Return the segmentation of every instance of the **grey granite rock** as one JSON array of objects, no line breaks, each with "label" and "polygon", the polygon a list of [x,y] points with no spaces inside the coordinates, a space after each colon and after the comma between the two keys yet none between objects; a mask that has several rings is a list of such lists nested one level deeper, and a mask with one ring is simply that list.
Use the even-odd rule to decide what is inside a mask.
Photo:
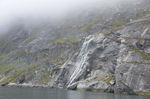
[{"label": "grey granite rock", "polygon": [[[93,10],[88,9],[84,11],[73,17],[66,18],[67,22],[62,21],[57,23],[52,24],[47,20],[41,24],[35,24],[33,23],[31,27],[24,24],[20,24],[14,23],[13,27],[7,32],[5,36],[0,37],[0,85],[4,86],[8,85],[12,86],[20,82],[19,86],[41,86],[45,86],[61,88],[76,89],[86,89],[101,90],[109,92],[122,93],[146,93],[150,94],[150,22],[149,7],[150,3],[149,0],[138,0],[135,2],[133,0],[131,1],[135,3],[124,3],[117,6],[105,7],[101,9],[97,8]],[[71,13],[74,15],[74,12]]]}]

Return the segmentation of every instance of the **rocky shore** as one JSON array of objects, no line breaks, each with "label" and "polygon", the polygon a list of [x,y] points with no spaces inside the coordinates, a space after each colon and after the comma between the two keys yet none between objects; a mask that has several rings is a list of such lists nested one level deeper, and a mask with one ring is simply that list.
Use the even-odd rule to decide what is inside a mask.
[{"label": "rocky shore", "polygon": [[[70,21],[51,24],[47,21],[40,24],[33,25],[33,27],[28,26],[28,27],[24,24],[20,24],[16,23],[5,36],[0,37],[0,86],[17,87],[24,87],[61,88],[75,90],[80,90],[101,92],[122,93],[127,94],[146,95],[150,95],[150,12],[149,8],[150,2],[146,0],[138,0],[134,4],[128,3],[118,5],[117,8],[109,9],[111,8],[95,9],[94,8],[94,12],[88,10],[86,15],[82,17],[80,16],[74,18],[67,18],[72,21]],[[82,18],[78,21],[79,17]],[[96,13],[102,11],[102,13]],[[92,13],[91,16],[88,13]]]}]

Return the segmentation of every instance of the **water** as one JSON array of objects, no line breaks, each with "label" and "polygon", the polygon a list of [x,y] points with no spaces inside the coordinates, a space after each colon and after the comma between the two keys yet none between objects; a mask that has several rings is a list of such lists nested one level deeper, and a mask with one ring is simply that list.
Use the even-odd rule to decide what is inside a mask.
[{"label": "water", "polygon": [[87,66],[88,60],[88,56],[92,51],[93,53],[94,48],[90,45],[93,45],[90,43],[94,41],[96,43],[100,43],[98,42],[103,41],[104,37],[104,35],[102,34],[98,34],[100,35],[97,35],[93,36],[95,35],[90,35],[87,37],[86,38],[82,46],[78,56],[77,55],[77,59],[74,65],[74,67],[75,67],[73,72],[67,84],[68,86],[68,87],[77,80],[82,76],[83,72],[85,72]]},{"label": "water", "polygon": [[77,78],[78,80],[78,76],[79,78],[81,73],[82,75],[81,71],[82,72],[83,69],[84,71],[84,64],[87,58],[88,52],[89,54],[88,48],[90,43],[94,38],[94,36],[90,36],[92,35],[88,36],[85,40],[83,44],[80,52],[77,58],[77,63],[76,61],[75,67],[76,67],[74,72],[73,73],[70,78],[69,85],[73,83]]},{"label": "water", "polygon": [[0,89],[0,99],[150,99],[150,97],[146,96],[142,96],[128,95],[118,95],[106,93],[97,93],[89,92],[75,91],[71,91],[56,89],[40,88],[9,88],[3,87],[1,88]]}]

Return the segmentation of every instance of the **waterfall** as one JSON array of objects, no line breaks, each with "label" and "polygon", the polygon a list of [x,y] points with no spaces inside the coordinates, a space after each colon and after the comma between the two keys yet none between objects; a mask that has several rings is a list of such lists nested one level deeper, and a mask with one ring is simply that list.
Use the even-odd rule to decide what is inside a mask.
[{"label": "waterfall", "polygon": [[69,80],[68,85],[70,85],[82,75],[82,70],[83,72],[84,68],[86,68],[84,65],[85,61],[86,63],[87,57],[90,51],[89,50],[89,46],[91,41],[93,41],[95,37],[91,35],[87,37],[84,42],[82,46],[78,56],[77,55],[77,59],[75,65],[75,69],[72,74]]}]

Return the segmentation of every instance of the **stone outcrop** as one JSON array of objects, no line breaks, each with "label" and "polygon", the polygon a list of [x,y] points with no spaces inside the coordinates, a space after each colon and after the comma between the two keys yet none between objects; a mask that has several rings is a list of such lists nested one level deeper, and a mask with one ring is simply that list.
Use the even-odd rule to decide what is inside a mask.
[{"label": "stone outcrop", "polygon": [[149,52],[150,46],[150,27],[149,23],[150,18],[148,17],[144,17],[141,19],[128,24],[122,29],[108,35],[101,34],[91,35],[86,38],[80,50],[73,58],[66,62],[62,68],[60,73],[57,79],[56,78],[56,83],[57,87],[62,87],[72,89],[88,89],[92,90],[92,89],[108,91],[118,93],[130,93],[134,94],[142,93],[146,93],[146,94],[150,92],[150,81],[149,83],[150,77],[150,50]]},{"label": "stone outcrop", "polygon": [[87,13],[93,13],[91,17],[89,14],[81,16],[75,16],[67,19],[71,21],[52,24],[48,22],[43,22],[44,25],[38,24],[32,27],[24,25],[25,24],[14,25],[10,31],[0,38],[0,85],[5,86],[12,86],[39,87],[51,87],[60,88],[89,90],[118,93],[125,93],[145,95],[150,95],[150,29],[149,0],[137,0],[139,1],[133,4],[129,3],[119,5],[118,8],[105,8],[105,7],[100,10],[98,8],[94,10],[94,12],[87,11]]},{"label": "stone outcrop", "polygon": [[118,92],[138,92],[150,92],[149,86],[150,88],[150,81],[149,83],[150,77],[149,73],[150,69],[150,54],[148,50],[149,50],[150,46],[150,32],[149,17],[146,17],[141,20],[136,21],[129,25],[119,32],[121,36],[120,37],[121,40],[120,49],[117,60],[117,64],[115,73],[116,83],[116,87],[115,91]]}]

